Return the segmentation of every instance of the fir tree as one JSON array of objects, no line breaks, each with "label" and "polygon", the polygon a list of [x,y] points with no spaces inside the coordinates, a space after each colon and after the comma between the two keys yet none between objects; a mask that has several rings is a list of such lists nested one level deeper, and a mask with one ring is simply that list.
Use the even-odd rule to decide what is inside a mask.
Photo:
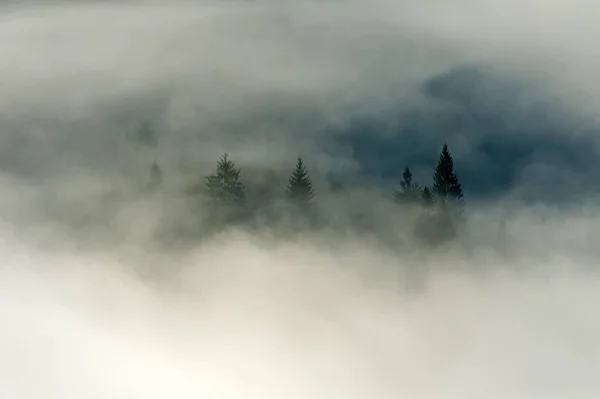
[{"label": "fir tree", "polygon": [[418,204],[421,196],[421,189],[418,184],[414,183],[412,173],[409,167],[404,169],[402,181],[401,179],[400,184],[400,190],[395,190],[393,194],[396,201],[401,204]]},{"label": "fir tree", "polygon": [[464,201],[462,188],[454,171],[453,158],[449,152],[447,144],[444,144],[433,178],[433,192],[436,202],[441,206],[445,208],[452,208],[453,213],[462,214],[464,206]]},{"label": "fir tree", "polygon": [[206,190],[209,197],[214,203],[224,205],[243,205],[245,202],[245,186],[240,180],[240,169],[235,167],[235,163],[228,158],[228,154],[226,152],[218,162],[216,173],[205,177],[206,183]]},{"label": "fir tree", "polygon": [[447,144],[444,144],[433,178],[433,187],[432,191],[436,206],[435,238],[436,242],[441,242],[454,236],[457,231],[457,227],[463,223],[464,201],[462,188],[454,171],[453,159],[448,149]]},{"label": "fir tree", "polygon": [[289,178],[287,187],[286,198],[295,206],[303,210],[310,208],[313,199],[315,195],[311,180],[305,167],[302,158],[298,157],[295,169],[294,169]]}]

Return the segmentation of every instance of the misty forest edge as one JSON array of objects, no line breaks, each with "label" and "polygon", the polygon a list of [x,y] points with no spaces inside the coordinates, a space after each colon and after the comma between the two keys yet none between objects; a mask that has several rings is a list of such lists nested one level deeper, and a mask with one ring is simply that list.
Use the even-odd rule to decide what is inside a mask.
[{"label": "misty forest edge", "polygon": [[[207,209],[206,216],[202,221],[203,230],[216,232],[230,226],[285,228],[292,231],[316,230],[328,227],[326,222],[320,221],[316,206],[318,196],[315,190],[308,170],[301,156],[297,157],[295,166],[289,175],[285,187],[279,187],[277,176],[269,175],[265,176],[266,182],[252,192],[243,181],[242,171],[230,157],[228,153],[224,153],[218,161],[214,172],[204,177],[186,190],[187,196],[198,199],[198,204]],[[412,212],[418,216],[412,220],[411,236],[424,244],[436,245],[448,242],[457,237],[466,224],[464,212],[465,205],[462,187],[454,170],[454,161],[447,144],[444,142],[430,186],[420,184],[414,181],[410,167],[405,167],[398,184],[391,194],[391,198],[396,205]],[[157,192],[163,184],[163,171],[156,160],[151,167],[148,191]],[[331,185],[331,192],[343,192],[343,187],[339,183]],[[360,220],[350,224],[350,228],[360,230]],[[367,203],[365,207],[372,206]]]}]

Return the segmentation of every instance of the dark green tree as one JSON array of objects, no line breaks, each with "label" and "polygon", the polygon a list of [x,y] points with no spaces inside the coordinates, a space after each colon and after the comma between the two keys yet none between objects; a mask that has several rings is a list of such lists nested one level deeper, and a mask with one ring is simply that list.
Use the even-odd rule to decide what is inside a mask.
[{"label": "dark green tree", "polygon": [[454,172],[454,166],[453,159],[448,149],[448,145],[444,143],[433,178],[433,194],[438,205],[444,208],[451,209],[453,213],[462,214],[464,209],[464,201],[462,187],[458,180],[457,176]]},{"label": "dark green tree", "polygon": [[206,191],[208,196],[214,204],[227,205],[244,205],[246,197],[245,186],[240,180],[240,169],[236,168],[235,163],[228,158],[228,154],[226,152],[218,162],[216,173],[205,177],[206,183]]},{"label": "dark green tree", "polygon": [[403,173],[402,179],[400,182],[400,189],[394,191],[393,195],[396,202],[402,204],[418,204],[420,201],[422,193],[420,186],[413,181],[413,176],[410,168],[406,167]]},{"label": "dark green tree", "polygon": [[454,166],[453,159],[448,149],[448,145],[444,143],[433,178],[433,184],[432,191],[435,202],[436,218],[435,228],[436,242],[444,241],[455,235],[459,226],[464,222],[463,216],[464,210],[464,200],[462,188],[457,176],[454,171]]},{"label": "dark green tree", "polygon": [[289,178],[287,187],[286,196],[289,202],[295,207],[300,210],[307,210],[311,207],[313,203],[312,201],[315,195],[311,180],[305,167],[302,158],[298,156],[295,169],[292,172]]}]

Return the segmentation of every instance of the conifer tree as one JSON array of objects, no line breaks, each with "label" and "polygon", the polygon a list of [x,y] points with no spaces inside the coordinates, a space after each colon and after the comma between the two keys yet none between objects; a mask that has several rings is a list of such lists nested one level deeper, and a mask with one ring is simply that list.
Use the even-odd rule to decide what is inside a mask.
[{"label": "conifer tree", "polygon": [[418,184],[413,182],[413,176],[410,168],[406,167],[403,173],[403,177],[400,183],[400,190],[395,190],[393,194],[396,201],[401,204],[418,204],[421,197],[421,189]]},{"label": "conifer tree", "polygon": [[421,198],[421,204],[426,208],[431,208],[435,203],[435,199],[431,190],[429,187],[424,187],[421,193],[420,200]]},{"label": "conifer tree", "polygon": [[464,201],[462,188],[457,176],[454,172],[454,168],[453,159],[448,149],[447,144],[444,144],[433,178],[433,193],[436,201],[442,208],[452,208],[452,213],[462,214],[464,206]]},{"label": "conifer tree", "polygon": [[443,241],[455,235],[457,228],[463,221],[464,201],[462,188],[454,171],[453,159],[448,149],[447,144],[444,144],[433,178],[433,186],[432,190],[437,212],[435,233],[437,242]]},{"label": "conifer tree", "polygon": [[209,197],[215,204],[228,205],[243,205],[245,202],[245,186],[240,180],[240,169],[235,167],[235,163],[228,158],[228,154],[226,152],[218,162],[216,173],[205,177],[206,183],[206,190]]},{"label": "conifer tree", "polygon": [[298,156],[295,168],[290,175],[288,182],[286,195],[287,199],[296,207],[302,210],[306,210],[311,207],[313,199],[315,195],[311,180],[305,167],[302,158]]}]

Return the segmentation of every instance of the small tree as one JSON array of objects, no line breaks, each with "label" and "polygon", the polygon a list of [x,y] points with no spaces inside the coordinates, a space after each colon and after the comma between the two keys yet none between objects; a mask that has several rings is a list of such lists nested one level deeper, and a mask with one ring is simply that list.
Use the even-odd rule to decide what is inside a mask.
[{"label": "small tree", "polygon": [[205,191],[208,202],[208,212],[204,221],[206,226],[209,230],[222,227],[224,225],[242,222],[248,216],[246,204],[246,189],[244,184],[240,180],[240,169],[236,168],[235,163],[229,159],[228,155],[226,152],[218,162],[216,172],[213,174],[205,177]]},{"label": "small tree", "polygon": [[409,204],[413,205],[419,203],[421,197],[422,191],[419,185],[413,182],[413,176],[410,168],[406,167],[403,173],[403,177],[400,183],[400,190],[395,190],[393,194],[396,202],[402,204]]},{"label": "small tree", "polygon": [[214,203],[222,205],[243,205],[245,201],[245,186],[240,180],[240,169],[235,167],[235,163],[228,158],[228,154],[226,152],[218,162],[216,173],[205,177],[207,194]]},{"label": "small tree", "polygon": [[311,180],[305,167],[302,158],[298,156],[295,169],[292,172],[289,178],[287,188],[286,196],[289,202],[299,209],[306,210],[312,206],[312,201],[315,195]]}]

